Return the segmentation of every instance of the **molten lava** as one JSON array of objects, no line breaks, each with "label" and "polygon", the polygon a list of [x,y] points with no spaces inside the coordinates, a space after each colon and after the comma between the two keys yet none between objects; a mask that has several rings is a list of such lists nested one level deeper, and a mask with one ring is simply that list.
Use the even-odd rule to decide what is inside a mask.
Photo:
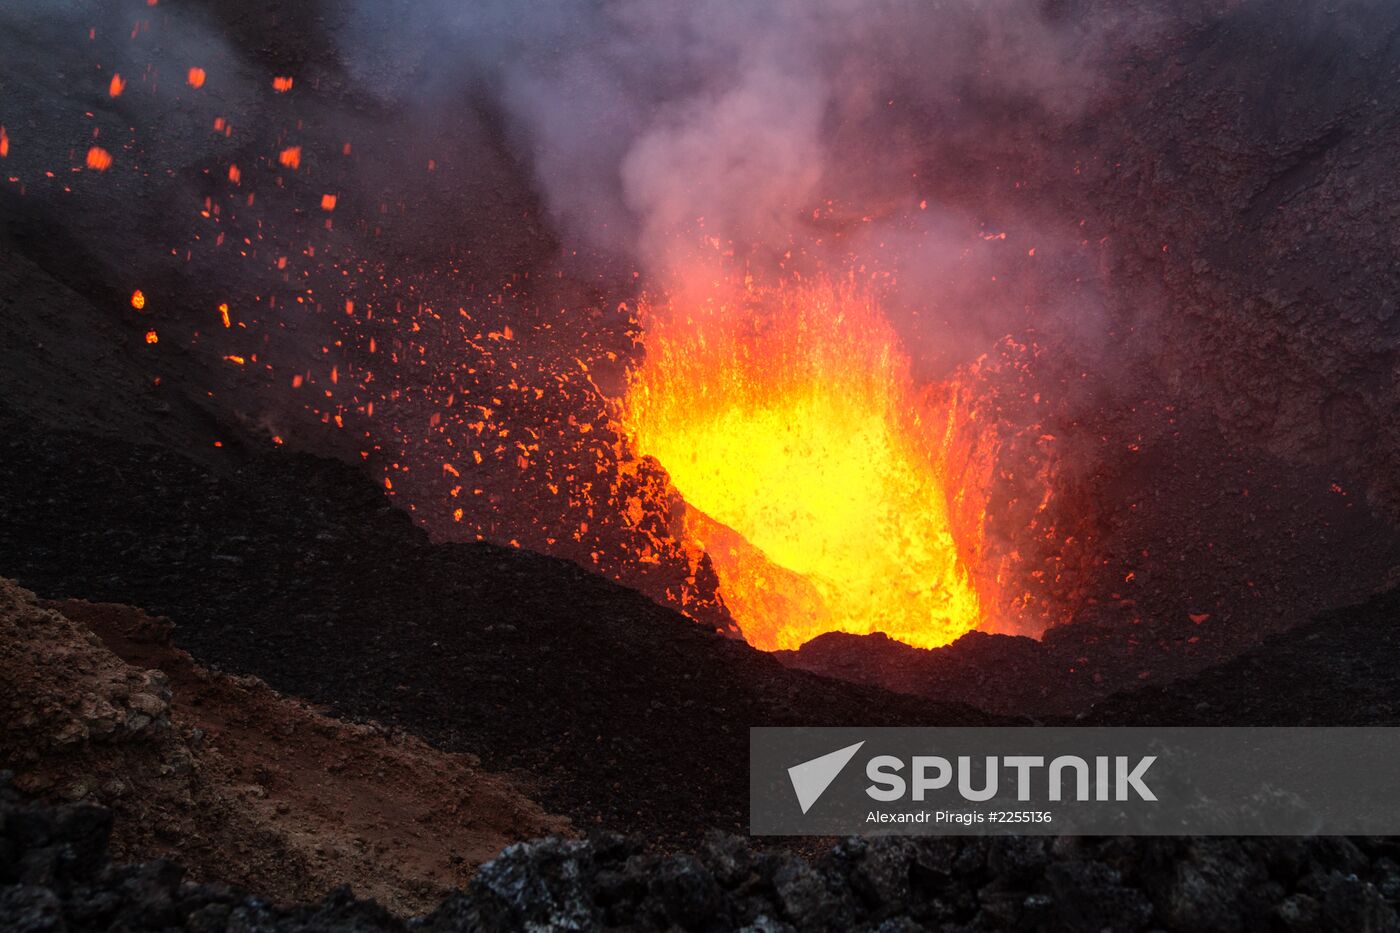
[{"label": "molten lava", "polygon": [[979,625],[983,613],[951,519],[961,495],[944,471],[955,411],[950,396],[917,391],[894,334],[870,296],[851,286],[799,284],[776,288],[747,287],[738,300],[680,308],[642,307],[646,360],[631,376],[622,416],[637,454],[657,458],[687,503],[684,536],[709,554],[726,604],[749,643],[767,650],[794,648],[824,632],[881,633],[922,648],[946,644]]}]

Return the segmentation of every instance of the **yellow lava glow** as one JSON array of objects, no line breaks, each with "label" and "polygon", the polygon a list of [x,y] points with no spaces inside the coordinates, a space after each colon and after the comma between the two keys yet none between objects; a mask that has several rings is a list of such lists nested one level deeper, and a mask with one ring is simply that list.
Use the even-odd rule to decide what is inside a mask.
[{"label": "yellow lava glow", "polygon": [[707,302],[687,308],[641,307],[646,361],[631,375],[623,415],[636,454],[656,457],[687,504],[683,535],[710,554],[725,602],[750,644],[765,650],[792,649],[824,632],[881,633],[918,647],[940,647],[979,625],[979,599],[955,541],[941,461],[953,419],[951,400],[915,391],[907,363],[888,324],[870,297],[850,285],[802,284],[766,290],[751,285],[733,302]]}]

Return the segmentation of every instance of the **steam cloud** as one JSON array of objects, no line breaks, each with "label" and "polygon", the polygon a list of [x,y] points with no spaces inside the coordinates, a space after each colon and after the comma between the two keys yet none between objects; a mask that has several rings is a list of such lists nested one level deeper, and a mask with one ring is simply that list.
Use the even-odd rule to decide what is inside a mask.
[{"label": "steam cloud", "polygon": [[[1002,256],[975,249],[988,216],[972,215],[945,197],[963,173],[969,190],[980,183],[978,168],[1014,151],[1028,127],[1065,124],[1092,105],[1117,50],[1152,33],[1154,23],[1095,10],[1095,16],[1077,15],[1068,5],[1016,0],[938,3],[892,0],[777,0],[765,4],[729,0],[578,0],[522,6],[500,0],[474,4],[391,2],[360,3],[349,27],[349,69],[391,99],[435,109],[445,97],[485,89],[503,113],[514,142],[527,155],[548,209],[564,238],[636,264],[670,289],[681,289],[725,249],[762,266],[794,250],[828,260],[846,255],[908,277],[911,314],[915,295],[946,293],[952,283],[1014,273]],[[1025,296],[992,298],[964,293],[949,297],[981,304],[976,316],[953,312],[903,331],[912,342],[984,340],[1006,332],[994,304],[1025,305]],[[982,207],[1012,213],[977,191]]]}]

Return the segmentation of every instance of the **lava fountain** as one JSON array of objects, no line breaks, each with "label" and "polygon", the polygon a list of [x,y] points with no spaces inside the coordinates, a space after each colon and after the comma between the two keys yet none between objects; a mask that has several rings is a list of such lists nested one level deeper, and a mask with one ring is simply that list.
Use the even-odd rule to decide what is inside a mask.
[{"label": "lava fountain", "polygon": [[[710,554],[722,596],[747,641],[762,650],[791,649],[824,632],[883,633],[912,645],[931,648],[949,643],[983,622],[982,605],[952,518],[967,512],[947,466],[958,410],[949,386],[916,389],[906,356],[872,295],[853,283],[802,282],[760,287],[749,281],[732,300],[708,300],[683,307],[645,303],[640,307],[645,359],[630,375],[622,417],[635,453],[657,459],[686,503],[684,537]],[[962,522],[975,535],[978,522]]]}]

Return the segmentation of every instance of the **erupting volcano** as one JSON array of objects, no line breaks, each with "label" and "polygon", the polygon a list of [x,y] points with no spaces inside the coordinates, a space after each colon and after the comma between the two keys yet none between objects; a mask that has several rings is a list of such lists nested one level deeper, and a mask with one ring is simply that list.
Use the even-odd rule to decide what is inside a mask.
[{"label": "erupting volcano", "polygon": [[209,0],[0,1],[0,895],[0,928],[456,933],[460,930],[1301,930],[1400,930],[1400,834],[1400,800],[1376,746],[1400,715],[1400,207],[1400,4],[1371,0],[989,0],[900,4],[872,0],[354,0],[292,4]]},{"label": "erupting volcano", "polygon": [[951,479],[946,457],[956,428],[955,395],[949,386],[917,389],[895,335],[869,292],[851,283],[803,282],[767,288],[749,281],[736,296],[681,305],[642,304],[646,361],[631,374],[623,418],[636,454],[659,460],[687,504],[683,536],[708,553],[720,582],[720,594],[751,645],[767,650],[795,648],[824,632],[883,633],[917,647],[938,647],[979,626],[984,614],[953,517],[963,492]]}]

